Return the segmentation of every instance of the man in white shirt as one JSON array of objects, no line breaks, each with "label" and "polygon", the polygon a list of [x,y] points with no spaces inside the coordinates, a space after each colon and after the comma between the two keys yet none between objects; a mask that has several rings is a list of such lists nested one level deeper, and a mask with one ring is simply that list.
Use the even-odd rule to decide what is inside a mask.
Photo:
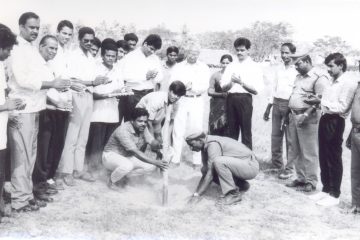
[{"label": "man in white shirt", "polygon": [[167,92],[169,88],[170,83],[169,82],[171,75],[171,73],[174,67],[177,63],[177,62],[179,51],[178,47],[174,46],[170,46],[169,48],[168,46],[166,53],[167,59],[162,62],[163,70],[163,75],[164,75],[162,80],[161,83],[158,84],[157,88],[158,90]]},{"label": "man in white shirt", "polygon": [[283,62],[281,65],[274,67],[273,71],[275,72],[273,83],[272,95],[263,117],[265,121],[269,120],[270,111],[273,105],[272,118],[271,150],[272,154],[271,162],[274,168],[282,170],[278,177],[281,179],[285,179],[290,178],[293,174],[294,164],[288,157],[286,165],[284,165],[283,158],[283,138],[285,134],[286,148],[286,152],[288,148],[288,119],[289,109],[288,105],[290,96],[292,92],[293,84],[298,74],[291,60],[290,55],[296,53],[296,47],[291,43],[283,43],[280,50]]},{"label": "man in white shirt", "polygon": [[69,119],[69,123],[66,135],[64,147],[57,172],[57,182],[63,180],[69,186],[74,186],[75,184],[74,177],[87,181],[96,181],[89,173],[83,171],[85,156],[85,150],[88,138],[90,124],[93,107],[93,102],[92,87],[107,83],[108,83],[108,78],[104,76],[96,76],[95,70],[96,64],[94,59],[90,52],[90,49],[95,36],[94,30],[88,27],[79,28],[79,48],[76,49],[69,54],[68,67],[68,74],[72,81],[71,89],[74,90],[72,95],[73,101],[73,107]]},{"label": "man in white shirt", "polygon": [[125,90],[123,80],[121,74],[114,65],[117,57],[117,50],[118,50],[116,42],[112,39],[106,38],[101,45],[101,55],[103,60],[102,63],[97,64],[95,70],[97,75],[105,76],[109,78],[111,82],[109,84],[101,85],[94,87],[93,98],[94,96],[94,103],[88,140],[86,150],[86,157],[89,171],[98,170],[101,164],[102,153],[105,145],[113,132],[117,128],[119,124],[118,100],[115,96],[111,97],[111,94],[120,92]]},{"label": "man in white shirt", "polygon": [[[65,141],[66,126],[69,114],[71,111],[72,103],[72,95],[70,91],[59,91],[53,88],[47,91],[47,109],[40,112],[39,121],[38,150],[37,159],[34,167],[33,178],[32,176],[36,191],[40,197],[45,193],[55,192],[51,189],[60,190],[64,189],[62,185],[55,185],[53,179],[57,170]],[[68,51],[67,46],[73,34],[73,24],[67,20],[63,20],[58,23],[57,29],[58,49],[55,57],[47,62],[54,73],[56,78],[67,78],[67,56]],[[55,44],[50,38],[51,44]]]},{"label": "man in white shirt", "polygon": [[256,95],[263,87],[263,77],[262,70],[259,65],[252,60],[249,55],[250,51],[251,43],[248,39],[240,37],[235,40],[234,45],[237,54],[238,60],[236,63],[235,61],[228,65],[221,79],[220,84],[224,91],[228,91],[227,105],[226,103],[227,118],[229,129],[229,137],[238,140],[240,131],[241,131],[241,142],[251,149],[252,149],[252,114],[253,110],[252,101],[252,95]]},{"label": "man in white shirt", "polygon": [[[174,155],[172,159],[172,163],[176,164],[180,163],[183,145],[186,132],[189,131],[194,132],[203,130],[204,108],[204,100],[203,95],[207,90],[209,86],[210,70],[206,64],[198,60],[200,52],[200,46],[194,45],[188,52],[186,60],[180,63],[175,65],[171,74],[170,83],[176,80],[183,82],[186,87],[186,95],[178,101],[178,110],[174,120],[173,141]],[[198,152],[194,152],[192,158],[192,162],[195,166],[201,164],[201,154]]]},{"label": "man in white shirt", "polygon": [[7,166],[6,159],[7,133],[8,111],[19,109],[24,106],[21,99],[6,99],[5,89],[7,88],[6,81],[5,71],[3,61],[8,58],[13,47],[17,43],[15,34],[13,34],[9,28],[4,25],[0,24],[0,221],[1,223],[1,218],[4,214],[3,194],[3,190],[5,178],[5,169],[11,166]]},{"label": "man in white shirt", "polygon": [[126,55],[122,61],[121,67],[121,71],[123,75],[126,87],[130,88],[135,94],[126,98],[126,102],[124,112],[124,118],[127,122],[130,118],[132,110],[133,110],[142,97],[151,92],[154,91],[155,84],[160,82],[162,79],[162,71],[161,62],[158,56],[157,57],[154,53],[162,47],[162,41],[159,35],[153,34],[149,34],[144,41],[141,47],[140,47]]},{"label": "man in white shirt", "polygon": [[[22,98],[26,104],[24,110],[14,111],[9,115],[13,122],[9,127],[9,142],[11,154],[12,168],[12,172],[11,181],[13,188],[11,196],[12,200],[12,208],[18,211],[29,211],[36,210],[41,206],[46,206],[43,202],[35,200],[33,194],[32,175],[37,153],[37,137],[39,126],[39,111],[46,109],[46,92],[42,89],[56,88],[64,91],[70,87],[70,80],[56,79],[46,62],[55,56],[57,49],[57,44],[46,51],[46,57],[43,57],[32,43],[35,41],[38,35],[40,24],[40,18],[34,13],[28,12],[21,15],[19,20],[20,34],[17,40],[19,44],[14,48],[10,59],[9,68],[9,80],[8,84],[10,89],[9,98]],[[57,42],[56,38],[52,37]]]},{"label": "man in white shirt", "polygon": [[135,50],[138,40],[138,38],[136,34],[134,33],[128,33],[124,35],[124,39],[128,44],[130,48],[129,51],[131,51]]}]

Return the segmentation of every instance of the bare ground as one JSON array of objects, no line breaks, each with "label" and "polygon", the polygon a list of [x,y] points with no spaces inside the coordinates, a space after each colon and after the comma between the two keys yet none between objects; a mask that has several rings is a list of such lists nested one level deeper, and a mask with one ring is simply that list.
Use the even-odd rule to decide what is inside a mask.
[{"label": "bare ground", "polygon": [[[190,206],[186,205],[187,198],[194,190],[200,178],[200,172],[194,170],[186,164],[182,164],[179,168],[169,170],[169,204],[166,208],[161,206],[161,178],[159,173],[144,178],[133,178],[123,192],[115,192],[108,189],[105,184],[106,173],[100,172],[96,183],[79,182],[76,187],[68,188],[56,195],[55,202],[35,213],[18,214],[11,218],[6,219],[4,223],[0,224],[0,238],[9,239],[17,238],[48,239],[221,239],[268,240],[275,239],[280,240],[315,239],[359,239],[360,220],[358,216],[344,213],[345,208],[349,206],[351,201],[350,186],[350,151],[344,148],[344,174],[342,188],[341,203],[339,207],[325,208],[319,207],[304,194],[285,187],[285,181],[278,180],[275,174],[263,170],[254,180],[250,181],[251,188],[244,196],[243,201],[239,205],[223,208],[215,207],[215,202],[220,192],[218,185],[213,185],[203,200],[197,206]],[[254,149],[259,159],[266,162],[269,157],[271,123],[262,121],[262,115],[265,105],[260,103],[255,99],[253,121],[254,137]],[[344,139],[348,135],[349,122],[344,135]],[[317,189],[321,189],[320,182]]]}]

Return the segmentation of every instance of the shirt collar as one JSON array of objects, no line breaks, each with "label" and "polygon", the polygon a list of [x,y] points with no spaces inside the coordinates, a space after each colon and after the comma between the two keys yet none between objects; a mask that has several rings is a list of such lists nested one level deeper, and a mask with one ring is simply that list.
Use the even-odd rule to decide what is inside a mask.
[{"label": "shirt collar", "polygon": [[34,46],[33,42],[30,42],[24,39],[22,36],[18,35],[17,37],[17,41],[21,44],[19,45],[26,45],[34,47]]}]

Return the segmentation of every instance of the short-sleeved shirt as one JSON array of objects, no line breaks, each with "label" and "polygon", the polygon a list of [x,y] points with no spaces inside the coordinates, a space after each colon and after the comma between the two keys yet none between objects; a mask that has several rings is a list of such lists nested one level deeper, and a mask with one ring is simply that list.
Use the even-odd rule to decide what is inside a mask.
[{"label": "short-sleeved shirt", "polygon": [[168,93],[166,92],[151,92],[143,97],[135,107],[144,108],[149,112],[149,118],[147,118],[151,121],[160,122],[165,118],[166,112],[167,110],[168,112]]},{"label": "short-sleeved shirt", "polygon": [[147,127],[145,128],[144,132],[136,132],[131,122],[132,121],[128,121],[119,126],[113,133],[110,138],[104,149],[104,152],[114,152],[123,156],[127,157],[132,156],[131,151],[137,149],[144,152],[146,149],[147,145],[151,143],[155,139],[151,135]]},{"label": "short-sleeved shirt", "polygon": [[315,68],[312,68],[308,73],[304,75],[298,74],[296,78],[294,83],[294,87],[289,101],[289,107],[294,110],[301,110],[306,109],[310,107],[310,105],[304,102],[308,97],[309,94],[323,95],[322,94],[324,90],[330,83],[328,78],[323,71]]}]

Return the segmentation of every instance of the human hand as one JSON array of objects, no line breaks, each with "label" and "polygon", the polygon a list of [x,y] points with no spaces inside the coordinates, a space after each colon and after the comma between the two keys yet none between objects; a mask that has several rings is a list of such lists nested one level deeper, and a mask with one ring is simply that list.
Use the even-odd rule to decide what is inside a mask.
[{"label": "human hand", "polygon": [[64,91],[70,88],[71,84],[71,81],[67,79],[55,79],[53,82],[53,88],[54,88],[60,91]]},{"label": "human hand", "polygon": [[306,121],[307,115],[303,114],[302,113],[298,120],[298,127],[302,127],[304,123],[305,119]]},{"label": "human hand", "polygon": [[202,199],[203,198],[199,195],[193,195],[195,194],[191,195],[188,199],[187,204],[190,205],[195,205],[199,203]]},{"label": "human hand", "polygon": [[110,83],[111,81],[108,77],[102,76],[98,76],[95,78],[96,79],[92,81],[92,85],[94,86],[98,86],[98,85]]},{"label": "human hand", "polygon": [[157,76],[158,72],[156,69],[152,69],[154,70],[149,70],[146,74],[146,79],[148,80],[153,79]]},{"label": "human hand", "polygon": [[24,100],[20,99],[16,98],[17,99],[7,99],[5,103],[5,105],[6,109],[10,111],[15,110],[20,110],[24,109],[26,105],[23,101]]},{"label": "human hand", "polygon": [[154,164],[155,165],[161,169],[162,170],[166,170],[168,168],[169,164],[167,161],[160,159],[161,160],[156,160]]},{"label": "human hand", "polygon": [[263,116],[263,118],[266,122],[267,121],[271,118],[269,118],[270,113],[270,109],[267,108]]},{"label": "human hand", "polygon": [[302,101],[310,105],[316,105],[320,103],[321,101],[321,99],[316,95],[311,94],[306,97],[308,98]]},{"label": "human hand", "polygon": [[231,80],[233,83],[237,83],[241,85],[243,84],[242,80],[240,76],[236,76],[235,74],[232,74]]},{"label": "human hand", "polygon": [[70,88],[75,91],[78,92],[85,91],[83,90],[87,87],[85,85],[81,83],[76,81],[72,81],[71,84]]}]

